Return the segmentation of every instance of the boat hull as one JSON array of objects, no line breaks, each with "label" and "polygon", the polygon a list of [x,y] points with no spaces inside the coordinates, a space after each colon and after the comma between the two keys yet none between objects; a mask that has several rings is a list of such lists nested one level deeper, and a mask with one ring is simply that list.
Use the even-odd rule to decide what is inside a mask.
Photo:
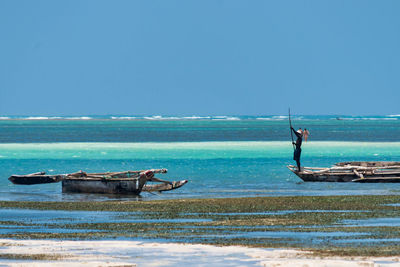
[{"label": "boat hull", "polygon": [[182,181],[175,181],[168,183],[164,183],[152,185],[148,184],[148,183],[143,186],[142,191],[147,192],[160,192],[173,190],[181,187],[187,183],[189,181],[185,180],[180,180]]},{"label": "boat hull", "polygon": [[358,177],[350,175],[319,175],[307,174],[303,174],[298,172],[294,172],[296,175],[304,181],[307,182],[350,182],[353,180],[358,178]]},{"label": "boat hull", "polygon": [[287,166],[290,170],[305,182],[349,182],[372,183],[396,183],[400,182],[400,162],[344,162],[335,164],[332,168],[303,167],[299,172],[296,167],[292,165]]},{"label": "boat hull", "polygon": [[[301,179],[306,182],[352,182],[358,180],[362,180],[359,176],[355,175],[350,175],[346,174],[340,175],[333,174],[329,175],[322,175],[306,174],[297,172],[293,172]],[[399,174],[395,174],[391,175],[380,175],[368,176],[364,176],[363,180],[369,180],[367,181],[362,181],[365,182],[372,182],[400,182],[400,180],[396,179],[395,178],[399,177]],[[389,178],[393,178],[395,179],[390,180]],[[356,181],[359,182],[363,182],[361,181]]]},{"label": "boat hull", "polygon": [[64,177],[64,175],[43,175],[39,174],[37,175],[13,175],[9,177],[9,179],[13,184],[26,185],[40,184],[49,183],[55,183],[61,181]]},{"label": "boat hull", "polygon": [[86,178],[78,179],[66,179],[62,180],[62,193],[87,193],[110,194],[122,194],[139,195],[143,187],[146,182],[145,176],[137,178],[129,179],[84,179]]}]

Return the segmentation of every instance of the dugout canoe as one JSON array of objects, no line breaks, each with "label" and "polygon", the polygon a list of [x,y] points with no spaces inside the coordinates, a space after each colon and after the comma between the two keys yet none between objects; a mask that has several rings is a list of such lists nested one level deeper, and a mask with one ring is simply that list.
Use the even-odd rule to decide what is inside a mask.
[{"label": "dugout canoe", "polygon": [[340,162],[328,168],[310,167],[302,167],[299,172],[296,167],[291,164],[286,167],[304,181],[309,182],[349,182],[372,183],[400,183],[400,162],[370,161],[371,162],[363,161],[358,161],[356,162]]},{"label": "dugout canoe", "polygon": [[[188,182],[187,180],[175,181],[167,181],[157,178],[152,175],[148,176],[146,171],[130,171],[116,172],[94,173],[88,173],[80,171],[75,173],[67,174],[47,175],[43,172],[24,175],[12,175],[9,179],[12,183],[22,185],[28,185],[61,182],[62,184],[62,193],[90,193],[113,194],[126,194],[139,195],[142,191],[151,192],[157,191],[159,192],[173,190],[181,187]],[[157,170],[151,170],[152,173],[166,173],[167,169],[159,169]]]}]

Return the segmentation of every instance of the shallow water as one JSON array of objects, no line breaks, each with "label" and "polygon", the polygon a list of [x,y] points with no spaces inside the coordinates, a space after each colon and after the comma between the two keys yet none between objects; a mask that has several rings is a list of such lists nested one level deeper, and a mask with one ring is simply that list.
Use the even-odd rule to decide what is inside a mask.
[{"label": "shallow water", "polygon": [[365,244],[374,245],[374,243],[389,243],[387,242],[398,243],[400,240],[400,238],[378,238],[374,239],[368,238],[362,238],[358,239],[348,239],[338,240],[335,242],[342,243],[357,243],[365,245]]},{"label": "shallow water", "polygon": [[13,225],[3,225],[1,226],[0,227],[0,234],[9,234],[30,233],[80,233],[97,232],[101,232],[101,230],[97,230],[77,229],[54,228],[37,227],[33,227],[29,226],[21,227],[22,226],[17,227]]},{"label": "shallow water", "polygon": [[[284,226],[279,225],[265,226],[242,226],[238,227],[232,226],[207,226],[179,225],[182,224],[193,224],[205,222],[212,222],[213,219],[204,218],[198,213],[195,219],[191,218],[179,217],[172,219],[150,219],[146,217],[153,213],[141,212],[118,212],[96,211],[74,211],[52,210],[14,209],[0,209],[0,210],[0,235],[31,233],[75,233],[98,232],[106,232],[106,230],[99,230],[74,228],[74,225],[83,224],[116,223],[131,223],[133,224],[129,231],[133,234],[137,233],[135,224],[145,224],[152,223],[163,224],[176,223],[178,228],[175,230],[165,230],[170,233],[169,237],[169,241],[190,242],[205,240],[226,240],[242,238],[243,239],[251,239],[253,243],[261,242],[264,239],[272,239],[272,242],[281,242],[310,245],[332,243],[343,243],[342,240],[353,240],[353,237],[364,238],[372,234],[367,232],[321,231],[316,231],[304,232],[300,230],[305,226],[300,225]],[[375,221],[382,221],[378,226],[393,226],[392,221],[384,218],[376,218]],[[362,223],[365,220],[350,220],[346,223],[355,223],[360,222],[360,226],[370,226]],[[263,213],[263,215],[276,215],[287,214],[286,211],[278,212],[275,214]],[[334,227],[336,225],[327,225],[314,228],[316,229]],[[199,235],[193,234],[194,229],[205,232]],[[324,211],[312,210],[309,211],[303,210],[294,212],[322,212]],[[329,210],[325,212],[352,212],[350,211],[341,211]],[[136,240],[147,237],[137,237],[127,238]],[[117,227],[113,230],[106,228],[116,233],[120,231]],[[244,213],[248,215],[257,215],[261,213]],[[291,231],[284,231],[277,229],[282,227]],[[370,237],[371,242],[376,242],[374,237]],[[213,215],[221,215],[226,213],[212,214]],[[347,222],[343,220],[343,225]],[[66,229],[65,225],[69,225]],[[125,227],[123,231],[127,231]],[[106,234],[103,238],[107,238]]]},{"label": "shallow water", "polygon": [[[240,116],[235,119],[228,117],[176,118],[172,120],[161,117],[142,118],[125,118],[111,116],[78,119],[62,118],[53,120],[42,118],[19,119],[15,117],[0,120],[0,200],[65,201],[142,200],[183,198],[236,197],[264,196],[319,195],[400,194],[400,184],[307,183],[303,182],[285,167],[289,164],[294,164],[292,158],[293,150],[286,116],[268,116],[252,117]],[[310,128],[311,133],[309,142],[303,142],[302,165],[328,167],[335,163],[344,161],[377,160],[400,161],[400,116],[357,117],[343,116],[343,120],[337,120],[335,116],[296,116],[293,121],[293,125]],[[40,171],[44,171],[50,174],[75,172],[81,170],[92,172],[150,169],[155,168],[166,168],[170,171],[165,175],[158,175],[161,179],[175,180],[188,179],[189,183],[177,190],[160,194],[142,193],[140,197],[90,194],[61,194],[61,184],[51,184],[24,186],[11,184],[7,179],[11,174],[26,174]]]},{"label": "shallow water", "polygon": [[[284,152],[277,151],[268,157],[251,156],[262,151],[252,151],[251,149],[259,150],[259,147],[248,146],[247,156],[235,157],[227,144],[225,150],[215,151],[217,158],[199,158],[198,153],[194,150],[185,158],[181,156],[175,159],[167,159],[163,158],[149,148],[147,154],[153,159],[131,158],[125,158],[130,152],[123,151],[114,155],[121,155],[121,159],[114,158],[108,159],[91,159],[87,158],[79,159],[70,159],[65,152],[65,158],[54,159],[52,155],[47,158],[29,159],[19,158],[29,154],[22,150],[14,152],[16,158],[0,158],[0,200],[65,201],[100,201],[117,199],[122,200],[142,200],[184,198],[236,197],[265,196],[322,195],[400,194],[400,184],[319,183],[305,183],[286,168],[286,164],[291,164],[290,158],[291,152],[282,145],[281,147]],[[6,179],[13,174],[25,174],[44,170],[48,173],[69,173],[81,170],[93,172],[149,169],[153,168],[166,168],[170,171],[166,174],[156,176],[160,178],[170,180],[177,180],[186,179],[190,181],[180,189],[160,194],[152,194],[143,192],[140,197],[119,195],[79,194],[61,194],[61,183],[37,185],[14,185]],[[367,157],[361,152],[356,156],[338,156],[334,153],[324,156],[314,155],[311,147],[308,152],[305,146],[303,161],[307,166],[330,166],[336,162],[352,160],[370,160],[379,158],[375,156]],[[390,160],[400,160],[400,149],[393,148],[392,144],[387,144],[387,146],[375,148],[376,153],[390,154],[382,150],[390,150],[391,157],[384,158]],[[175,148],[170,150],[171,157],[182,152]],[[268,154],[268,145],[265,144],[265,154]],[[100,149],[92,149],[89,153],[95,153]]]},{"label": "shallow water", "polygon": [[352,220],[343,220],[341,223],[345,225],[347,227],[360,227],[358,226],[365,227],[381,227],[385,226],[400,227],[400,218],[395,217],[397,218],[372,218],[368,219]]},{"label": "shallow water", "polygon": [[366,236],[370,235],[369,233],[355,232],[304,232],[282,231],[253,231],[255,232],[233,233],[228,233],[224,232],[223,234],[219,235],[202,235],[202,238],[213,237],[221,237],[229,239],[230,238],[264,238],[287,239],[292,239],[297,241],[301,240],[306,239],[310,242],[315,243],[326,242],[326,239],[332,238],[343,237]]},{"label": "shallow water", "polygon": [[[147,219],[142,212],[117,212],[95,211],[74,211],[52,210],[13,209],[0,209],[0,221],[16,221],[28,224],[39,224],[54,223],[62,225],[64,224],[79,223],[156,223],[191,223],[212,221],[209,219],[193,219],[189,218],[163,219]],[[0,229],[0,234],[4,231]]]}]

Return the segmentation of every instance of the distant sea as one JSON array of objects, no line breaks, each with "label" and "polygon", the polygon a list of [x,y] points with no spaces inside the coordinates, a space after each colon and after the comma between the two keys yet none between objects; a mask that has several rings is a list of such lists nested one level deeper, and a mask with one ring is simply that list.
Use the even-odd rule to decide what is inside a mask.
[{"label": "distant sea", "polygon": [[[117,199],[151,200],[155,199],[299,195],[400,194],[400,184],[314,183],[304,183],[287,169],[286,165],[293,164],[292,156],[293,151],[287,116],[113,116],[59,116],[55,117],[29,116],[0,116],[0,200],[60,201],[65,200],[77,201],[88,200],[98,201]],[[302,162],[303,166],[314,166],[325,167],[341,161],[383,160],[400,161],[400,115],[389,115],[385,116],[292,116],[293,127],[308,128],[311,134],[308,141],[303,144]],[[93,172],[151,169],[154,168],[166,168],[170,171],[159,178],[174,180],[188,179],[189,183],[177,190],[160,194],[142,193],[141,197],[114,196],[86,194],[62,194],[60,183],[52,184],[25,186],[11,184],[7,178],[13,174],[25,174],[41,171],[49,173],[69,173],[81,170]]]}]

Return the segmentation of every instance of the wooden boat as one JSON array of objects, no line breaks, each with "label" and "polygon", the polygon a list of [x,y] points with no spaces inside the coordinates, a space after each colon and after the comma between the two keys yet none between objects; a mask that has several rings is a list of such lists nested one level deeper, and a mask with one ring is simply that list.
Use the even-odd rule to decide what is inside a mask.
[{"label": "wooden boat", "polygon": [[34,173],[26,175],[13,175],[9,177],[9,179],[12,183],[16,184],[25,185],[39,184],[48,183],[52,183],[61,181],[66,176],[64,175],[46,175],[45,172],[37,172],[39,173]]},{"label": "wooden boat", "polygon": [[182,180],[178,181],[173,181],[169,183],[150,184],[147,183],[143,186],[142,191],[145,192],[160,192],[173,190],[181,187],[187,183],[189,181],[185,180]]},{"label": "wooden boat", "polygon": [[[67,174],[47,175],[43,172],[24,175],[12,175],[9,179],[13,184],[27,185],[49,183],[62,182],[62,193],[92,193],[115,194],[131,194],[138,195],[143,191],[152,192],[157,191],[159,192],[177,189],[187,183],[187,180],[175,181],[172,182],[163,180],[147,174],[147,171],[129,171],[117,172],[95,173],[88,173],[80,171],[75,173]],[[157,170],[151,170],[152,173],[166,173],[167,169],[159,169]],[[148,182],[159,182],[159,184],[148,184]]]},{"label": "wooden boat", "polygon": [[292,165],[287,166],[289,169],[304,181],[309,182],[350,182],[373,183],[383,182],[388,183],[395,183],[400,182],[400,162],[392,162],[375,161],[371,162],[344,162],[338,163],[333,166],[328,168],[308,167],[302,167],[299,172],[296,167]]}]

